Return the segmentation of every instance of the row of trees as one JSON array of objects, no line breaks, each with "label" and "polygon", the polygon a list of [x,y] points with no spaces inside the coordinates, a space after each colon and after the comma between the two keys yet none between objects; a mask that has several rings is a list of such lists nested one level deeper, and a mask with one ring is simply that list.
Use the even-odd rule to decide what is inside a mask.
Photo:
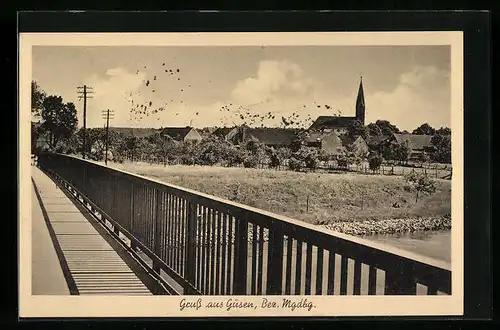
[{"label": "row of trees", "polygon": [[[132,160],[142,159],[166,162],[174,161],[186,164],[203,164],[207,165],[224,164],[229,166],[242,165],[249,167],[255,167],[263,162],[275,167],[286,163],[292,169],[297,170],[305,166],[312,169],[316,168],[320,161],[333,160],[322,151],[315,148],[310,148],[306,146],[307,131],[300,132],[289,148],[272,149],[252,140],[240,147],[215,137],[204,139],[201,143],[178,142],[159,134],[143,137],[126,135],[110,130],[109,135],[109,151],[116,162],[126,158]],[[43,134],[50,149],[63,153],[78,154],[83,153],[83,138],[85,133],[86,147],[85,153],[92,159],[99,160],[104,157],[106,142],[105,130],[101,128],[82,129],[77,130],[76,106],[71,102],[65,103],[61,97],[56,95],[47,95],[34,80],[32,86],[32,115],[40,120],[40,125],[32,125],[32,147],[36,146],[37,138]],[[382,163],[378,160],[397,160],[403,162],[408,160],[411,150],[406,144],[393,143],[383,149],[374,152],[367,158],[349,149],[334,158],[340,167],[347,167],[351,164],[358,164],[366,160],[371,164]],[[436,150],[433,157],[435,161],[448,162],[451,157],[450,138],[451,131],[446,127],[436,130],[425,123],[415,130],[416,134],[423,132],[434,134],[432,139]],[[378,120],[364,127],[360,122],[352,121],[347,133],[350,137],[361,136],[367,140],[372,136],[387,135],[400,131],[388,121]],[[422,162],[430,160],[428,155],[423,154]]]},{"label": "row of trees", "polygon": [[32,125],[31,132],[31,137],[32,149],[34,148],[38,139],[42,134],[46,136],[46,141],[50,148],[56,149],[60,142],[71,138],[77,127],[77,113],[75,105],[71,102],[65,103],[61,97],[56,95],[47,95],[34,80],[31,85],[32,90],[31,109],[32,116],[40,121],[40,125]]}]

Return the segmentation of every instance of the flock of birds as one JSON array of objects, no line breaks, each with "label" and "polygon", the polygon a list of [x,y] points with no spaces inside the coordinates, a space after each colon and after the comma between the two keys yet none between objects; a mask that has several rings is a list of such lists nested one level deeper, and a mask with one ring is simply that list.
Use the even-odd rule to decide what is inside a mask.
[{"label": "flock of birds", "polygon": [[[221,125],[225,127],[230,126],[234,126],[243,124],[254,127],[264,127],[270,124],[275,125],[279,119],[279,126],[283,128],[291,127],[300,128],[308,128],[315,119],[307,112],[308,106],[304,105],[294,109],[288,109],[265,112],[254,110],[257,106],[264,108],[266,103],[270,103],[272,99],[267,99],[260,102],[246,106],[238,105],[231,103],[227,103],[219,108],[221,115]],[[176,100],[172,99],[163,101],[158,104],[154,104],[150,97],[154,94],[164,94],[158,90],[158,83],[162,78],[174,79],[178,82],[181,82],[181,70],[178,68],[169,68],[166,63],[162,63],[160,69],[155,71],[158,73],[151,79],[147,79],[143,81],[143,88],[129,93],[127,98],[130,105],[131,120],[138,121],[150,116],[156,116],[158,121],[162,118],[161,114],[167,111],[171,111],[173,115],[178,116],[180,109],[175,107],[179,104],[184,104],[183,100]],[[340,109],[333,113],[331,106],[325,104],[323,105],[315,103],[316,108],[324,108],[326,113],[333,115],[341,115]],[[178,88],[181,93],[185,92],[186,88],[183,84],[178,84]],[[197,111],[193,116],[199,116],[201,112]],[[136,70],[135,74],[139,74],[141,70]],[[192,84],[187,84],[187,88],[191,88]],[[147,95],[148,92],[152,93],[149,98]],[[142,69],[147,69],[146,64]]]}]

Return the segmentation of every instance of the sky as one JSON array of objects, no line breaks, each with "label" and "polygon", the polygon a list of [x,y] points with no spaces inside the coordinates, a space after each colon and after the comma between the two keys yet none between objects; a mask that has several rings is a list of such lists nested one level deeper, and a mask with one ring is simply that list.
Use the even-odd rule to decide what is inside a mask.
[{"label": "sky", "polygon": [[33,78],[48,95],[60,95],[65,101],[75,103],[78,113],[79,127],[83,122],[83,101],[78,99],[77,87],[85,84],[92,87],[94,93],[87,103],[87,127],[103,127],[102,110],[110,109],[114,114],[110,127],[154,127],[191,126],[199,128],[214,126],[231,126],[245,123],[251,126],[283,127],[283,116],[291,127],[308,127],[317,116],[328,115],[354,116],[356,99],[361,75],[363,81],[366,109],[366,124],[381,119],[388,120],[402,130],[410,131],[425,123],[437,128],[450,125],[451,104],[450,79],[451,59],[450,46],[209,46],[109,46],[33,46]]}]

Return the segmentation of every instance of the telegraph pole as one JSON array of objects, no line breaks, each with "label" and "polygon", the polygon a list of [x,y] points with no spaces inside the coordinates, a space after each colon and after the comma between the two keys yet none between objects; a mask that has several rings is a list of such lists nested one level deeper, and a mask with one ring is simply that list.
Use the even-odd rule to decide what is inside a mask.
[{"label": "telegraph pole", "polygon": [[105,165],[107,165],[108,152],[109,138],[109,125],[110,115],[112,116],[115,114],[108,109],[107,110],[103,110],[102,113],[103,119],[106,119],[106,133],[105,140],[106,138],[105,145]]},{"label": "telegraph pole", "polygon": [[83,118],[83,152],[82,150],[83,159],[85,159],[86,149],[86,111],[87,99],[92,97],[92,96],[88,94],[93,94],[93,88],[89,86],[85,85],[77,87],[77,92],[79,95],[79,100],[83,99],[83,111],[84,109]]}]

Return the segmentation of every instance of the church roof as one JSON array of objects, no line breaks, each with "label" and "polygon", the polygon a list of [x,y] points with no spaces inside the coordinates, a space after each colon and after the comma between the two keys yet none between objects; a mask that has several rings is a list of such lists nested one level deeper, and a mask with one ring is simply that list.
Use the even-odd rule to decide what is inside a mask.
[{"label": "church roof", "polygon": [[319,116],[316,120],[310,127],[309,129],[314,130],[318,129],[333,128],[344,128],[348,126],[351,121],[356,120],[356,117],[352,117],[330,116]]}]

